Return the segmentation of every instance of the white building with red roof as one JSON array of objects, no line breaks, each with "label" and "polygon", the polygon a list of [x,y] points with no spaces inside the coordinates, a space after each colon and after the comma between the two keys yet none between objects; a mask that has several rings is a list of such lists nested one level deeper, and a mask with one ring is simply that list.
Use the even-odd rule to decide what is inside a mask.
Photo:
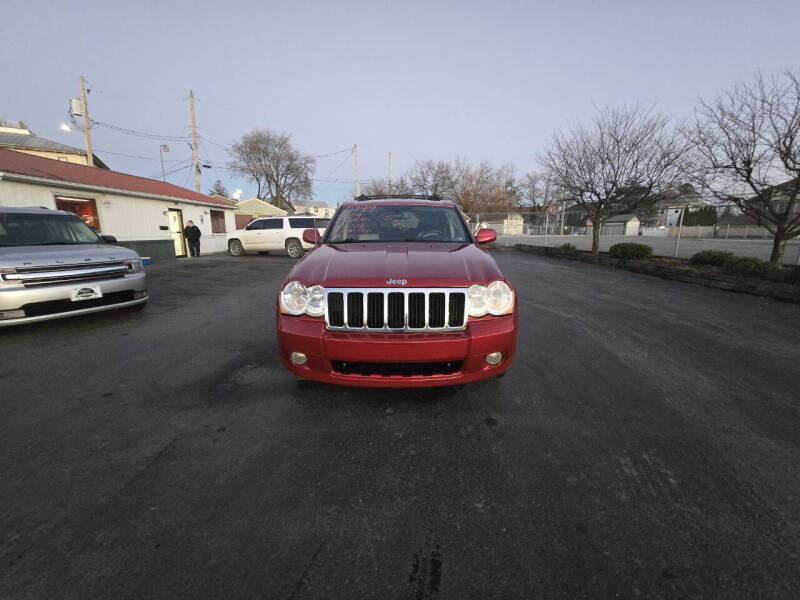
[{"label": "white building with red roof", "polygon": [[165,182],[51,159],[0,148],[0,205],[21,207],[35,206],[72,211],[99,232],[117,237],[119,243],[155,260],[187,255],[183,231],[189,219],[201,229],[201,254],[226,251],[225,233],[235,229],[235,202],[199,193]]}]

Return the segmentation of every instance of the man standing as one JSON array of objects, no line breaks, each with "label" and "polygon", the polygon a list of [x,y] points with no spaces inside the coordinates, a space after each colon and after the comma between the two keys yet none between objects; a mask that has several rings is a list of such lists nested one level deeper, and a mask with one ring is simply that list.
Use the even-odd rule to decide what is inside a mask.
[{"label": "man standing", "polygon": [[187,226],[184,230],[184,235],[188,243],[190,256],[195,257],[199,257],[200,249],[200,242],[201,232],[199,228],[195,226],[192,220],[188,220]]}]

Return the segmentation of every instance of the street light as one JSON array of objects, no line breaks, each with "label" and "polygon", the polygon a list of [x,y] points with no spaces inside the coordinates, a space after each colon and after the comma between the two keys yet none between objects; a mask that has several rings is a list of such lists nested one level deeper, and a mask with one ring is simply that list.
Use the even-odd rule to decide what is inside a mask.
[{"label": "street light", "polygon": [[162,174],[162,179],[164,182],[166,181],[165,176],[164,163],[163,156],[163,152],[169,152],[169,148],[166,144],[162,144],[159,149],[161,162]]}]

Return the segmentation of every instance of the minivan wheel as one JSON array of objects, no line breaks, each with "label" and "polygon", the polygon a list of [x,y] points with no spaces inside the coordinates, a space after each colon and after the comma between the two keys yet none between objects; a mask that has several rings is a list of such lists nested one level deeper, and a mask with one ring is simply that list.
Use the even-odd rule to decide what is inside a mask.
[{"label": "minivan wheel", "polygon": [[286,246],[286,250],[289,257],[296,259],[303,255],[303,250],[302,246],[299,241],[293,239],[287,241]]},{"label": "minivan wheel", "polygon": [[242,256],[245,252],[243,246],[239,240],[231,240],[229,243],[228,248],[231,255],[236,256]]}]

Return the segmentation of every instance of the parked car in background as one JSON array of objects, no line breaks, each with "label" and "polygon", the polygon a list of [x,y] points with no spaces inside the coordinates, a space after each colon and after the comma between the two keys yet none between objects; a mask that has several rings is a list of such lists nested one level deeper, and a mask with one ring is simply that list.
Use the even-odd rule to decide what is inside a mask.
[{"label": "parked car in background", "polygon": [[308,216],[284,216],[259,218],[252,221],[244,228],[228,233],[226,237],[228,250],[234,256],[241,256],[250,251],[264,252],[285,250],[291,258],[300,258],[306,250],[315,246],[303,240],[303,231],[307,229],[317,229],[322,235],[331,219]]},{"label": "parked car in background", "polygon": [[148,299],[146,279],[141,260],[135,251],[115,245],[116,239],[112,236],[102,236],[86,225],[81,218],[69,212],[42,208],[14,208],[0,206],[0,327],[115,309],[139,310],[144,307]]},{"label": "parked car in background", "polygon": [[456,204],[433,197],[409,196],[360,197],[339,207],[322,239],[313,228],[306,231],[303,238],[311,245],[320,244],[297,263],[282,284],[277,301],[277,333],[280,359],[286,368],[299,377],[335,384],[380,387],[405,387],[455,385],[503,375],[514,361],[517,339],[518,311],[514,288],[491,256],[478,245],[493,241],[496,236],[493,229],[483,229],[473,235]]}]

